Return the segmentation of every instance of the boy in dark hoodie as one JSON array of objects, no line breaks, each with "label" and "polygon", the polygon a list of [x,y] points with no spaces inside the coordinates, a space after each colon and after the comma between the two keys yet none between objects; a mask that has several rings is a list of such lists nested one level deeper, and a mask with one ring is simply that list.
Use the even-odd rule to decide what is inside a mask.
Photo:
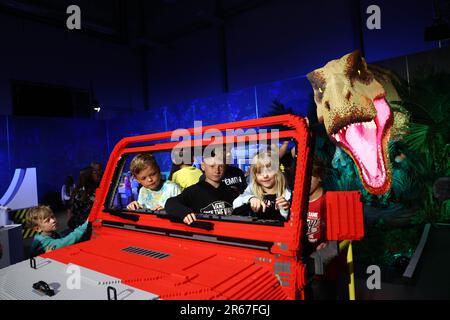
[{"label": "boy in dark hoodie", "polygon": [[222,148],[215,148],[210,154],[204,155],[201,166],[205,176],[205,179],[185,189],[182,193],[175,197],[168,199],[165,205],[166,212],[177,220],[182,221],[188,225],[197,220],[196,213],[206,214],[231,215],[233,211],[233,200],[238,196],[238,192],[224,184],[222,180],[225,168],[224,155]]}]

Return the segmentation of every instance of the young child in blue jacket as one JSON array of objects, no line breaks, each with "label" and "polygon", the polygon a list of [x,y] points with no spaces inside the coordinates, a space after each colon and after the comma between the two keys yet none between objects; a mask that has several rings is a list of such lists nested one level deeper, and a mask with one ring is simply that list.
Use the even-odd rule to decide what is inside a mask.
[{"label": "young child in blue jacket", "polygon": [[87,228],[88,222],[86,221],[69,234],[63,237],[58,233],[56,232],[57,222],[56,218],[50,207],[41,205],[33,208],[26,213],[26,225],[40,233],[35,236],[31,245],[30,256],[32,257],[57,249],[74,244],[81,239]]}]

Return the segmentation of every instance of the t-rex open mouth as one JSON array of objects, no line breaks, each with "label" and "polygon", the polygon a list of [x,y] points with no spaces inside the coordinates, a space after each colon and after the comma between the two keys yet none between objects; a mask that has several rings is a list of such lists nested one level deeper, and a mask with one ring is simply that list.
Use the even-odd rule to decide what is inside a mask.
[{"label": "t-rex open mouth", "polygon": [[365,188],[373,194],[382,194],[388,191],[391,183],[390,174],[390,168],[386,166],[388,153],[388,142],[392,121],[392,114],[389,106],[383,97],[372,101],[377,111],[376,117],[372,121],[351,123],[342,128],[336,133],[331,135],[339,145],[342,146],[353,159],[359,169],[361,178]]}]

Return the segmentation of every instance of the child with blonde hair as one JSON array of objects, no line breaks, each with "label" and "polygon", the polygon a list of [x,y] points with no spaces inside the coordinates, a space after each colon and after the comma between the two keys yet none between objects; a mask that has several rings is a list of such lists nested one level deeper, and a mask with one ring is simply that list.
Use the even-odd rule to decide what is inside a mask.
[{"label": "child with blonde hair", "polygon": [[132,174],[142,186],[139,191],[138,200],[128,204],[127,209],[132,210],[136,210],[141,208],[153,210],[162,210],[164,207],[166,202],[169,198],[177,196],[181,191],[177,184],[171,181],[165,180],[167,181],[162,180],[160,168],[152,154],[146,153],[135,155],[130,165],[130,170]]},{"label": "child with blonde hair", "polygon": [[86,221],[69,234],[62,238],[60,234],[56,232],[57,222],[53,212],[50,207],[41,205],[33,208],[27,212],[25,220],[26,226],[40,233],[34,237],[31,245],[30,254],[31,257],[70,245],[74,244],[80,241],[87,228],[88,222]]},{"label": "child with blonde hair", "polygon": [[288,188],[283,173],[280,171],[278,161],[278,153],[268,150],[264,150],[256,154],[252,160],[250,171],[250,184],[240,196],[234,200],[233,205],[234,209],[240,208],[246,205],[255,213],[258,218],[272,220],[286,221],[288,217],[291,197],[291,192]]}]

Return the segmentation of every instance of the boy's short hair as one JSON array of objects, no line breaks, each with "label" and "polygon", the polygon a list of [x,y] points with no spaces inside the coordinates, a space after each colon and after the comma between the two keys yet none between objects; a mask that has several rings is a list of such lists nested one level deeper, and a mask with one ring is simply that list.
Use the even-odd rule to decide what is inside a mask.
[{"label": "boy's short hair", "polygon": [[160,169],[159,166],[156,161],[152,154],[148,153],[142,153],[144,154],[139,154],[132,159],[130,166],[130,170],[133,176],[135,177],[143,170],[149,167],[153,167],[157,169],[159,173]]},{"label": "boy's short hair", "polygon": [[312,176],[317,177],[322,179],[324,178],[326,169],[325,164],[321,159],[315,156],[313,160]]},{"label": "boy's short hair", "polygon": [[54,214],[52,210],[49,206],[42,205],[40,205],[32,208],[26,213],[25,222],[26,227],[27,227],[31,229],[37,226],[39,222],[40,221],[44,220],[49,217],[54,215]]}]

